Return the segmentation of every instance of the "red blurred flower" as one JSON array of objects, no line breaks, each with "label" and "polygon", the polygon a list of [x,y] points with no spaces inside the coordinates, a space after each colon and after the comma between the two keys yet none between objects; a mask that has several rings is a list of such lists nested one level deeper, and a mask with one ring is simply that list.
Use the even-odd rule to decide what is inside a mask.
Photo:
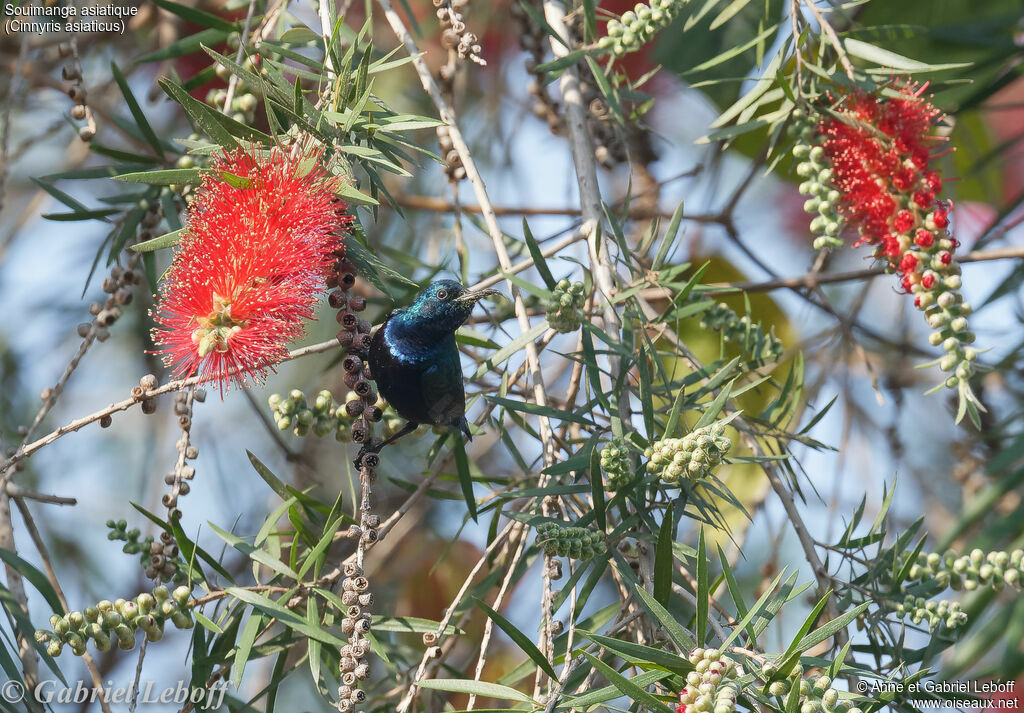
[{"label": "red blurred flower", "polygon": [[315,155],[287,156],[279,147],[267,151],[239,149],[218,159],[204,177],[191,206],[187,232],[178,247],[155,309],[153,337],[166,363],[178,377],[196,374],[219,381],[221,390],[232,381],[244,386],[250,377],[258,381],[287,355],[286,345],[304,334],[303,320],[311,318],[316,300],[335,257],[332,252],[343,248],[340,233],[352,221],[335,195],[338,181],[326,173]]}]

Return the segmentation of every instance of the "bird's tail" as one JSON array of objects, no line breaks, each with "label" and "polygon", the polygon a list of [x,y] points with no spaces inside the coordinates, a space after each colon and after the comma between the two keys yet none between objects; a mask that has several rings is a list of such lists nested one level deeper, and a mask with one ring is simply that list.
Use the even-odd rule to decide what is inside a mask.
[{"label": "bird's tail", "polygon": [[472,440],[472,435],[470,431],[468,422],[466,418],[462,416],[462,418],[458,425],[459,429],[466,437],[467,442]]}]

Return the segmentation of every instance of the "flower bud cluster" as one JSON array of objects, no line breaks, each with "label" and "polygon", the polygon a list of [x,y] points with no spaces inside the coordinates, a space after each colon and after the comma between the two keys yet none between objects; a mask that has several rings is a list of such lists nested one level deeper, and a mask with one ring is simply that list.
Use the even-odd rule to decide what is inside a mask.
[{"label": "flower bud cluster", "polygon": [[574,559],[586,560],[602,554],[606,551],[603,534],[599,531],[584,527],[565,527],[553,522],[545,522],[537,525],[537,545],[543,545],[546,554]]},{"label": "flower bud cluster", "polygon": [[695,430],[681,438],[668,438],[657,441],[645,450],[644,456],[648,459],[646,471],[669,483],[674,485],[684,478],[694,481],[710,476],[727,455],[732,446],[732,440],[724,434],[725,425],[721,423],[716,423]]},{"label": "flower bud cluster", "polygon": [[700,328],[720,333],[725,342],[739,344],[750,363],[757,364],[776,362],[782,357],[784,350],[783,344],[771,331],[766,332],[761,324],[752,321],[749,315],[739,316],[725,303],[718,303],[710,308],[701,316]]},{"label": "flower bud cluster", "polygon": [[632,460],[630,456],[630,451],[624,438],[615,437],[599,452],[600,466],[606,477],[610,489],[618,489],[623,487],[633,480],[634,473]]},{"label": "flower bud cluster", "polygon": [[[302,390],[292,389],[286,397],[276,393],[271,395],[268,400],[274,421],[280,430],[291,429],[296,436],[314,435],[321,437],[333,434],[337,441],[348,442],[352,440],[350,428],[360,415],[367,415],[371,420],[381,420],[384,425],[383,434],[385,438],[402,426],[402,419],[379,396],[368,412],[365,402],[355,391],[349,391],[343,404],[336,402],[329,390],[321,390],[311,406]],[[378,410],[383,415],[377,418]]]},{"label": "flower bud cluster", "polygon": [[583,308],[586,300],[584,284],[580,282],[572,283],[567,279],[562,279],[557,282],[550,295],[545,301],[544,306],[548,323],[552,328],[561,333],[569,333],[578,330],[584,320]]},{"label": "flower bud cluster", "polygon": [[106,524],[110,531],[107,536],[109,540],[126,542],[121,551],[127,554],[140,556],[140,563],[146,571],[147,576],[154,580],[158,575],[163,581],[172,581],[179,584],[185,582],[184,562],[181,558],[176,544],[169,533],[161,532],[161,541],[157,542],[152,535],[140,540],[141,532],[136,528],[128,530],[126,520],[108,520]]},{"label": "flower bud cluster", "polygon": [[991,586],[999,592],[1007,585],[1020,589],[1024,576],[1024,550],[1017,549],[1009,553],[1005,551],[992,551],[987,553],[980,549],[974,549],[969,554],[961,555],[951,549],[943,553],[921,553],[909,570],[908,579],[912,581],[934,582],[946,589],[973,591],[982,586]]},{"label": "flower bud cluster", "polygon": [[[832,686],[832,679],[826,675],[804,678],[804,671],[802,666],[798,664],[788,674],[788,680],[773,680],[768,685],[768,693],[772,696],[785,700],[790,694],[794,680],[799,680],[799,709],[801,713],[862,713],[862,709],[853,705],[853,701],[847,693],[847,698],[840,698],[840,692]],[[776,676],[776,666],[772,663],[767,663],[762,667],[761,674],[767,680]]]},{"label": "flower bud cluster", "polygon": [[599,49],[609,50],[616,56],[622,56],[627,53],[637,51],[658,32],[668,26],[675,18],[684,3],[680,0],[652,0],[649,4],[637,3],[632,11],[625,12],[618,20],[612,19],[607,23],[607,34],[598,41]]},{"label": "flower bud cluster", "polygon": [[[228,89],[220,88],[208,90],[205,100],[208,105],[229,116],[236,121],[250,126],[255,118],[255,113],[259,103],[259,99],[247,82],[238,77],[229,104],[228,100]],[[258,73],[257,64],[261,58],[257,55],[245,57],[241,64],[245,69]],[[216,76],[225,82],[230,82],[232,74],[228,67],[219,63],[215,67]]]},{"label": "flower bud cluster", "polygon": [[944,600],[938,601],[907,595],[902,603],[897,604],[895,611],[897,617],[901,619],[909,616],[913,624],[920,624],[924,621],[931,631],[943,625],[950,629],[955,629],[967,622],[968,617],[957,602]]},{"label": "flower bud cluster", "polygon": [[687,674],[686,685],[679,694],[679,704],[676,708],[676,713],[734,713],[739,687],[735,680],[740,672],[739,665],[716,649],[695,648],[689,655],[688,660],[696,668]]},{"label": "flower bud cluster", "polygon": [[843,241],[838,237],[843,227],[843,221],[839,211],[840,193],[832,183],[832,171],[823,147],[811,145],[816,137],[815,127],[802,109],[795,109],[792,114],[793,120],[789,128],[790,134],[796,138],[792,153],[796,161],[795,172],[800,179],[799,192],[807,197],[804,203],[804,211],[815,216],[810,223],[811,230],[816,235],[813,245],[815,249],[842,247]]},{"label": "flower bud cluster", "polygon": [[171,592],[166,586],[159,585],[151,593],[143,592],[133,600],[118,599],[113,602],[103,600],[81,612],[73,611],[65,615],[55,614],[49,619],[52,630],[36,630],[35,636],[36,641],[47,646],[48,655],[59,656],[66,644],[77,656],[85,655],[87,640],[92,639],[97,650],[103,652],[110,650],[114,642],[122,651],[134,648],[136,632],[141,629],[150,643],[162,639],[167,621],[180,629],[190,629],[194,624],[189,603],[191,587],[179,586]]}]

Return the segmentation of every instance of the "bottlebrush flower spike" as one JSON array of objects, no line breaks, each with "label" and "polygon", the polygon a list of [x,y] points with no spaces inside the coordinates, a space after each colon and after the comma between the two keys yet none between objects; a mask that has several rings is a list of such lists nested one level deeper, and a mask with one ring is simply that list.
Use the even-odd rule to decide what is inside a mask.
[{"label": "bottlebrush flower spike", "polygon": [[267,151],[253,147],[228,153],[216,160],[195,194],[185,235],[179,244],[155,309],[153,339],[176,378],[197,374],[219,381],[221,391],[233,381],[244,386],[250,378],[258,382],[287,355],[286,345],[304,334],[303,321],[310,318],[336,251],[344,250],[341,233],[353,220],[344,211],[346,206],[336,198],[337,180],[326,173],[317,154],[288,155],[278,147]]},{"label": "bottlebrush flower spike", "polygon": [[824,235],[815,241],[817,247],[843,245],[839,235],[844,224],[856,228],[860,236],[856,244],[874,245],[874,256],[900,276],[901,289],[914,295],[914,305],[925,313],[929,325],[934,331],[929,341],[947,352],[937,363],[944,372],[949,372],[944,385],[958,390],[960,401],[956,421],[969,413],[975,425],[979,424],[978,410],[984,410],[969,385],[978,351],[968,345],[976,339],[966,323],[972,307],[962,299],[960,269],[953,256],[959,244],[947,231],[952,203],[938,200],[943,181],[932,165],[933,148],[939,139],[930,133],[944,115],[922,95],[925,88],[905,83],[894,84],[895,97],[857,91],[842,98],[829,115],[822,114],[813,126],[804,118],[794,155],[805,160],[796,168],[800,175],[810,180],[801,185],[801,191],[811,196],[804,208],[818,214],[811,227]]}]

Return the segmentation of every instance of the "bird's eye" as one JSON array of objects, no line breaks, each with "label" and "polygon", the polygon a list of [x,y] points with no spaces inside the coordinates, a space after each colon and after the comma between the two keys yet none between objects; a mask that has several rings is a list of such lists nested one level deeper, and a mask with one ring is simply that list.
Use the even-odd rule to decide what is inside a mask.
[{"label": "bird's eye", "polygon": [[436,295],[437,299],[442,300],[447,300],[449,296],[449,291],[442,289],[437,292]]}]

